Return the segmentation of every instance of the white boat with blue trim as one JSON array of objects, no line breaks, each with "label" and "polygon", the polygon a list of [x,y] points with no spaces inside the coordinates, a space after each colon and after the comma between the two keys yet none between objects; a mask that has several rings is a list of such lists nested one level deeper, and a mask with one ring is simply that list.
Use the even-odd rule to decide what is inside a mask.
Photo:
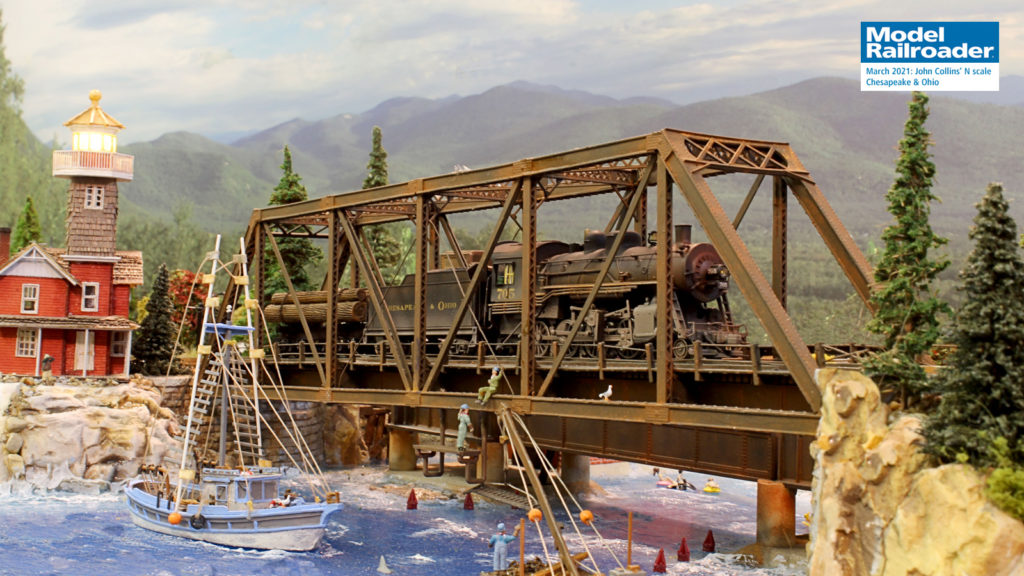
[{"label": "white boat with blue trim", "polygon": [[[242,270],[232,275],[238,299],[244,298],[247,322],[245,326],[218,323],[214,320],[219,301],[213,294],[214,274],[205,275],[208,290],[194,376],[181,457],[167,466],[147,465],[125,487],[126,500],[134,524],[159,533],[233,547],[301,551],[316,549],[325,533],[329,516],[342,508],[337,491],[331,493],[308,450],[296,456],[288,455],[292,467],[310,481],[311,502],[288,489],[281,493],[282,484],[297,476],[265,459],[263,447],[264,430],[282,445],[281,436],[286,434],[292,446],[305,447],[285,402],[280,409],[266,410],[278,418],[278,433],[265,420],[259,403],[270,401],[259,383],[273,377],[271,371],[262,369],[263,351],[254,346],[252,312],[260,310],[249,296],[243,244],[241,258],[233,261]],[[208,255],[214,273],[227,267],[219,260],[219,236],[216,250]],[[207,447],[216,442],[216,452]]]}]

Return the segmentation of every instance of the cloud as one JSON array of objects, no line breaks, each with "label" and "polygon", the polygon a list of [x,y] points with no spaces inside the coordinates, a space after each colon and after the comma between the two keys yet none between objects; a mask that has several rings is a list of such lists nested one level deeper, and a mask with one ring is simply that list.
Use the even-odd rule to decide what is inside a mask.
[{"label": "cloud", "polygon": [[1021,73],[1024,31],[1016,2],[995,1],[969,5],[945,0],[899,3],[865,0],[810,3],[794,0],[733,0],[720,3],[653,0],[640,5],[604,0],[349,0],[342,2],[303,0],[183,0],[169,6],[136,0],[107,5],[83,0],[35,0],[4,7],[7,55],[26,83],[24,118],[42,139],[66,135],[60,123],[88,106],[87,92],[94,87],[104,91],[104,108],[129,127],[123,141],[146,140],[176,129],[213,134],[267,127],[297,117],[316,119],[347,112],[360,112],[394,96],[440,97],[475,93],[520,79],[620,97],[654,96],[682,102],[717,96],[744,85],[751,91],[802,78],[824,75],[857,75],[860,20],[959,19],[1001,20],[1003,73]]}]

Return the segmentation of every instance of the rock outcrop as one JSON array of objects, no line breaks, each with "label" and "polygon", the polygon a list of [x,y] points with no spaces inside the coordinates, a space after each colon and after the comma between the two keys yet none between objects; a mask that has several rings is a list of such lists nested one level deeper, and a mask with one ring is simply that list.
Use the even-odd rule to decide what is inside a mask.
[{"label": "rock outcrop", "polygon": [[812,452],[816,462],[812,491],[813,519],[809,545],[811,575],[847,576],[946,575],[1024,576],[1024,525],[996,508],[984,497],[984,476],[967,466],[953,464],[930,469],[921,451],[920,420],[914,415],[901,415],[890,423],[888,412],[873,381],[858,373],[828,369],[818,371],[818,381],[823,393],[822,416]]},{"label": "rock outcrop", "polygon": [[173,412],[161,406],[161,393],[148,380],[137,377],[127,382],[112,380],[62,377],[58,379],[8,378],[2,383],[7,401],[0,404],[0,482],[16,478],[42,489],[74,489],[78,491],[101,491],[111,482],[124,480],[136,474],[142,464],[161,464],[167,452],[180,450],[178,442],[171,437],[177,426]]}]

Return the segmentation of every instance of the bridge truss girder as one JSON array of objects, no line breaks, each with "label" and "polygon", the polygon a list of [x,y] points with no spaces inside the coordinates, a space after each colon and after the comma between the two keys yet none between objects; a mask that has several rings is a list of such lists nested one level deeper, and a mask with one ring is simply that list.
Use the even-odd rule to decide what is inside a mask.
[{"label": "bridge truss girder", "polygon": [[[739,289],[766,330],[811,410],[817,412],[821,397],[813,381],[814,361],[785,308],[786,189],[792,192],[864,302],[869,302],[872,273],[866,260],[788,143],[736,139],[667,129],[653,134],[483,169],[428,178],[253,211],[246,243],[254,263],[262,263],[266,244],[275,249],[273,237],[327,238],[331,265],[325,284],[336,288],[345,265],[352,266],[369,289],[371,302],[386,327],[394,329],[383,294],[383,281],[373,255],[361,232],[364,226],[406,220],[416,223],[416,301],[422,304],[428,267],[438,249],[437,222],[446,222],[449,214],[496,208],[504,208],[484,252],[489,257],[503,229],[518,210],[523,230],[525,272],[521,286],[523,318],[532,319],[534,302],[536,213],[548,201],[610,193],[620,194],[620,209],[612,222],[646,227],[646,185],[656,185],[658,253],[658,325],[670,326],[668,270],[673,188],[677,188],[726,264]],[[771,283],[761,272],[736,229],[764,176],[773,180],[773,266]],[[454,326],[437,356],[429,357],[424,350],[426,314],[417,314],[411,358],[406,358],[396,336],[388,339],[405,391],[429,391],[444,366]],[[734,173],[756,174],[757,180],[735,221],[729,219],[709,186],[710,177]],[[540,386],[532,346],[522,346],[519,371],[521,396],[544,395],[559,369],[556,361]],[[660,330],[656,345],[658,385],[657,403],[670,402],[672,331]],[[337,363],[328,357],[320,370],[322,387],[330,389],[337,379]],[[644,191],[643,209],[627,205],[633,191]],[[522,323],[523,342],[533,342],[533,322]],[[473,291],[469,290],[459,309],[463,314]],[[301,319],[306,335],[311,334],[305,319]],[[333,339],[337,326],[328,329]],[[260,275],[262,266],[252,266]]]}]

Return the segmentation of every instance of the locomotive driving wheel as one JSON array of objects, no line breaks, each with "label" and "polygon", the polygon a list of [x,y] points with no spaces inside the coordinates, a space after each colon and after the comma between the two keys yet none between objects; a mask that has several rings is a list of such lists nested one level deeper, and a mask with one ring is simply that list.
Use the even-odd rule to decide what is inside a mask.
[{"label": "locomotive driving wheel", "polygon": [[538,321],[535,325],[534,333],[535,345],[535,354],[541,357],[545,357],[549,355],[551,349],[549,337],[551,330],[547,323],[543,321]]},{"label": "locomotive driving wheel", "polygon": [[687,358],[690,354],[690,343],[686,340],[675,340],[673,347],[673,355],[674,359],[679,360]]},{"label": "locomotive driving wheel", "polygon": [[618,357],[624,359],[628,360],[640,358],[643,355],[644,351],[638,348],[627,347],[616,348]]},{"label": "locomotive driving wheel", "polygon": [[572,328],[573,322],[571,319],[565,319],[560,322],[557,327],[556,332],[559,333],[559,345],[562,347],[568,346],[568,350],[566,352],[566,357],[580,357],[581,348],[579,345],[568,343],[567,337]]}]

